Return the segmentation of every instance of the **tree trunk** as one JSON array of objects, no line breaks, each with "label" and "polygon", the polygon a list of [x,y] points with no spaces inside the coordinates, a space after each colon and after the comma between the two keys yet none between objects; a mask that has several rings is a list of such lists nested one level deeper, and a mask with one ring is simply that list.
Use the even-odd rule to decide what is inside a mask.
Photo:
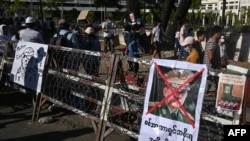
[{"label": "tree trunk", "polygon": [[139,0],[127,0],[127,12],[130,13],[134,13],[134,14],[136,18],[140,18],[140,4]]},{"label": "tree trunk", "polygon": [[192,0],[181,0],[179,4],[179,6],[178,6],[173,18],[173,21],[169,23],[167,29],[164,33],[165,37],[165,38],[164,42],[165,41],[167,45],[166,46],[170,47],[174,47],[174,38],[175,32],[179,24],[185,19],[189,8],[192,2]]},{"label": "tree trunk", "polygon": [[174,6],[174,1],[176,0],[165,0],[163,4],[162,5],[161,13],[160,14],[160,18],[162,22],[162,27],[165,32],[166,29],[169,21],[170,15],[171,17],[172,10]]}]

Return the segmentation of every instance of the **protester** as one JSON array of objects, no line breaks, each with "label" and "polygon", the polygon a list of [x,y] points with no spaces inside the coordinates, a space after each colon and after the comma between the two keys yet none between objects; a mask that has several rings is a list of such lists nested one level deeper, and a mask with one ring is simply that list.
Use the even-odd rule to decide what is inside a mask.
[{"label": "protester", "polygon": [[[188,22],[187,20],[184,20],[182,23],[180,30],[180,35],[179,39],[180,45],[182,43],[187,36],[186,33]],[[178,58],[178,60],[186,59],[187,55],[188,57],[188,52],[186,51],[184,46],[181,46],[181,48]]]},{"label": "protester", "polygon": [[[140,46],[138,40],[138,34],[133,34],[132,39],[133,40],[129,43],[128,48],[129,52],[128,50],[128,55],[129,57],[133,57],[138,58],[139,56],[139,48]],[[129,65],[129,71],[131,71],[135,73],[136,75],[138,72],[139,68],[139,64],[136,62],[128,61]]]},{"label": "protester", "polygon": [[130,44],[131,29],[131,25],[127,22],[124,24],[123,31],[123,35],[126,46],[128,46],[129,42]]},{"label": "protester", "polygon": [[186,59],[186,61],[193,63],[199,63],[199,55],[197,49],[193,46],[194,44],[194,37],[190,36],[188,36],[188,38],[187,36],[181,44],[181,46],[184,46],[188,52],[190,52]]},{"label": "protester", "polygon": [[[114,53],[114,40],[115,26],[113,22],[112,22],[110,17],[107,17],[105,22],[102,24],[102,28],[104,40],[104,51],[107,52],[109,50],[112,52],[110,53]],[[107,49],[108,48],[109,46],[109,49]]]},{"label": "protester", "polygon": [[65,19],[60,19],[59,22],[59,31],[53,35],[53,38],[55,38],[61,35],[64,36],[66,36],[67,41],[66,41],[65,45],[62,46],[68,47],[72,47],[71,38],[73,34],[72,33],[69,28],[70,25],[69,24]]},{"label": "protester", "polygon": [[226,70],[228,63],[228,57],[226,49],[224,36],[221,36],[221,38],[218,43],[220,47],[220,52],[221,62],[221,66],[223,70]]},{"label": "protester", "polygon": [[154,49],[153,56],[151,57],[155,58],[156,57],[156,53],[160,59],[161,57],[161,49],[162,35],[162,31],[163,33],[161,25],[161,21],[157,21],[156,26],[153,28],[152,33],[151,39],[151,43],[154,47]]},{"label": "protester", "polygon": [[177,56],[177,52],[180,52],[181,46],[179,41],[180,37],[180,27],[178,27],[175,33],[175,43],[174,56],[176,57]]},{"label": "protester", "polygon": [[44,43],[43,37],[42,37],[41,33],[35,30],[36,24],[37,23],[35,18],[30,16],[25,19],[25,24],[27,28],[20,31],[20,39],[24,41],[33,42],[40,43]]},{"label": "protester", "polygon": [[198,30],[196,34],[197,35],[197,39],[194,44],[194,46],[198,52],[199,56],[199,61],[198,62],[199,64],[203,64],[204,52],[204,50],[201,43],[202,42],[204,41],[206,36],[206,32],[203,30]]},{"label": "protester", "polygon": [[211,28],[211,35],[209,39],[206,44],[205,49],[204,58],[203,63],[206,64],[208,69],[212,69],[210,68],[217,69],[221,69],[221,63],[220,52],[220,48],[218,44],[218,42],[221,36],[222,28],[219,26],[215,26]]},{"label": "protester", "polygon": [[87,44],[85,40],[84,41],[83,37],[84,39],[82,31],[83,29],[77,25],[73,25],[71,28],[72,36],[70,40],[72,45],[72,48],[79,49],[84,49],[84,48]]},{"label": "protester", "polygon": [[14,30],[16,30],[15,33],[11,38],[12,41],[19,41],[20,39],[20,32],[21,30],[27,28],[23,25],[19,26]]},{"label": "protester", "polygon": [[[83,58],[83,66],[87,74],[97,76],[98,78],[99,74],[100,60],[100,56],[91,55],[85,54]],[[100,52],[101,51],[101,47],[100,42],[96,36],[94,34],[94,29],[92,27],[88,27],[85,31],[85,39],[87,43],[87,46],[83,49],[96,52]]]},{"label": "protester", "polygon": [[8,30],[8,26],[4,24],[1,24],[0,27],[0,40],[3,41],[10,41],[11,39],[11,37]]}]

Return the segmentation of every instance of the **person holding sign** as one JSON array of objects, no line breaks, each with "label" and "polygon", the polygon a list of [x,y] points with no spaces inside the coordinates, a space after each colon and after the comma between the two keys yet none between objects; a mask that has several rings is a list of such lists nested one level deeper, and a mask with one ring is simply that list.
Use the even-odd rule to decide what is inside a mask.
[{"label": "person holding sign", "polygon": [[[184,86],[183,88],[176,92],[173,91],[176,89],[194,74],[190,71],[186,70],[180,70],[176,69],[178,70],[171,70],[166,73],[165,74],[166,77],[172,88],[173,92],[171,92],[171,88],[167,86],[167,85],[163,83],[163,93],[164,97],[169,97],[164,103],[153,112],[153,114],[163,117],[165,117],[174,120],[180,121],[185,123],[189,123],[189,120],[195,121],[192,115],[186,111],[185,112],[185,108],[181,108],[185,101],[188,95],[189,90],[190,92],[190,88],[189,84]],[[171,95],[170,97],[168,96]]]}]

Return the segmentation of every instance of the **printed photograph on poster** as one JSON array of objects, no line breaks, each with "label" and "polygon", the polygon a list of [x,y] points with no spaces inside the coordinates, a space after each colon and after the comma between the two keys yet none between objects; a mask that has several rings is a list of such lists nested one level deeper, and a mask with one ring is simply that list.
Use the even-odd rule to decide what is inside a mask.
[{"label": "printed photograph on poster", "polygon": [[[196,79],[185,85],[182,89],[178,91],[174,94],[176,96],[171,96],[171,88],[168,87],[161,76],[159,74],[157,70],[155,69],[154,73],[153,82],[150,95],[150,102],[151,106],[155,104],[159,101],[164,98],[164,97],[170,96],[164,103],[159,107],[152,112],[152,114],[166,118],[179,121],[190,124],[189,120],[193,121],[194,122],[195,113],[195,109],[197,104],[197,100],[199,88],[201,83],[201,75],[196,78]],[[191,71],[187,69],[174,69],[166,67],[159,66],[160,70],[163,72],[167,79],[173,89],[176,89],[187,80],[193,76],[197,71]],[[183,106],[183,108],[180,107]],[[185,114],[186,111],[186,116]]]},{"label": "printed photograph on poster", "polygon": [[207,70],[206,65],[200,64],[194,64],[186,62],[171,60],[153,59],[153,62],[150,68],[150,72],[149,77],[146,93],[146,97],[144,103],[144,109],[142,119],[140,132],[139,141],[149,140],[166,141],[164,140],[173,141],[179,140],[188,141],[192,141],[197,140],[198,137],[201,108],[205,91],[206,82],[207,74]]},{"label": "printed photograph on poster", "polygon": [[13,66],[11,72],[10,80],[18,84],[35,91],[38,92],[41,92],[42,76],[48,48],[48,45],[35,43],[22,41],[19,41],[16,48],[14,61],[13,62]]},{"label": "printed photograph on poster", "polygon": [[241,110],[242,102],[243,102],[244,92],[245,86],[246,76],[242,75],[226,74],[221,73],[220,75],[219,73],[219,80],[217,92],[216,107],[217,108],[219,108],[233,111],[237,111]]}]

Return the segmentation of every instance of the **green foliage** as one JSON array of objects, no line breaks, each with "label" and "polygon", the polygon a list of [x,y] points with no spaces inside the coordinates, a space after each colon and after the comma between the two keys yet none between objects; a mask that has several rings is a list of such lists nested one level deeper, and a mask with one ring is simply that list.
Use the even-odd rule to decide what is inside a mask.
[{"label": "green foliage", "polygon": [[67,19],[69,21],[71,22],[69,23],[75,24],[77,22],[77,18],[79,14],[79,10],[78,12],[77,9],[73,8],[72,10],[68,11],[67,10],[67,14],[66,12],[64,16],[66,20]]},{"label": "green foliage", "polygon": [[[141,17],[143,20],[145,24],[151,24],[149,23],[153,24],[151,23],[152,19],[151,13],[147,13],[141,12]],[[145,18],[145,19],[144,20],[144,18]]]},{"label": "green foliage", "polygon": [[118,7],[119,9],[119,4],[118,4],[120,0],[94,0],[94,3],[96,7],[106,6],[113,7]]}]

